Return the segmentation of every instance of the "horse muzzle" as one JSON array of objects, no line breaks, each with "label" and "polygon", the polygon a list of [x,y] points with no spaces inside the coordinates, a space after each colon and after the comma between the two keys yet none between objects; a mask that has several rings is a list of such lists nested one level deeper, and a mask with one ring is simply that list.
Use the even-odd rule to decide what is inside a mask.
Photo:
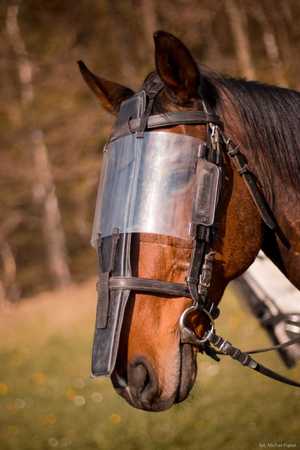
[{"label": "horse muzzle", "polygon": [[168,364],[168,377],[159,371],[167,370],[165,367],[155,367],[155,363],[150,363],[146,357],[141,357],[137,358],[129,364],[126,371],[122,371],[117,361],[116,367],[111,376],[112,383],[117,393],[121,396],[132,406],[139,409],[156,412],[166,410],[170,408],[173,404],[181,402],[186,399],[194,384],[197,372],[196,357],[196,353],[191,345],[185,344],[179,347],[177,357],[173,358],[170,354],[170,363]]}]

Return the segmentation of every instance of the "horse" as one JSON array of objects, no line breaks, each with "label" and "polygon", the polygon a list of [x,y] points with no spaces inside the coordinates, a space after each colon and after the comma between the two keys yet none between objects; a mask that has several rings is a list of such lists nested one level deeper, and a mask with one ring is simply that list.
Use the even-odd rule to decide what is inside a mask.
[{"label": "horse", "polygon": [[[246,80],[233,78],[216,73],[197,63],[188,48],[176,37],[164,31],[158,31],[154,33],[155,55],[155,71],[147,76],[145,80],[158,75],[162,85],[152,104],[152,113],[165,115],[176,113],[212,112],[221,118],[225,135],[245,158],[247,170],[251,172],[273,216],[277,231],[266,225],[242,176],[235,168],[233,158],[223,152],[223,169],[222,182],[216,215],[217,229],[212,245],[214,261],[207,295],[218,305],[229,282],[239,276],[252,264],[261,248],[296,288],[300,289],[300,204],[299,199],[300,177],[300,141],[299,137],[300,93],[289,89]],[[111,374],[112,383],[117,392],[134,407],[150,411],[162,411],[186,399],[194,384],[197,372],[197,346],[180,341],[179,319],[191,304],[191,299],[186,296],[148,292],[136,290],[130,297],[126,306],[115,365]],[[137,277],[161,280],[172,283],[185,283],[194,244],[188,239],[154,233],[141,232],[135,234],[132,244],[134,273]],[[93,74],[81,61],[80,71],[87,84],[99,100],[102,108],[117,116],[122,103],[135,95],[131,89]],[[201,122],[164,125],[163,131],[182,137],[192,137],[202,142],[207,141],[208,125]],[[204,314],[193,314],[189,320],[196,336],[201,337],[208,327],[207,318]]]}]

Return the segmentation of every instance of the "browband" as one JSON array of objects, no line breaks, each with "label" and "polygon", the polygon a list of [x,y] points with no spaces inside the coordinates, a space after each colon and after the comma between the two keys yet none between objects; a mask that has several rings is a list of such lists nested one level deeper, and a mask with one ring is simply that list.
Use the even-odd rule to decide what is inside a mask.
[{"label": "browband", "polygon": [[[222,128],[223,124],[218,115],[201,111],[191,111],[187,112],[170,112],[152,115],[147,118],[145,130],[178,125],[185,125],[189,124],[193,125],[198,124],[203,124],[214,123]],[[140,130],[143,119],[143,117],[130,119],[128,121],[114,128],[110,141],[112,141],[126,135],[137,132]]]}]

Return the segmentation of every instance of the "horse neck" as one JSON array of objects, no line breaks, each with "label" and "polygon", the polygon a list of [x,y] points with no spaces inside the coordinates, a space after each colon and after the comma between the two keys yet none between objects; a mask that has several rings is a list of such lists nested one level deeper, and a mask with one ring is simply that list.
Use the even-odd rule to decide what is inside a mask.
[{"label": "horse neck", "polygon": [[260,171],[257,170],[257,152],[250,148],[248,143],[248,139],[242,124],[233,108],[227,105],[227,108],[222,109],[225,126],[225,132],[226,136],[231,138],[240,148],[240,150],[246,158],[249,168],[255,175],[260,186],[280,228],[292,247],[288,250],[274,234],[270,233],[266,233],[266,238],[262,248],[279,269],[285,273],[292,283],[300,290],[300,200],[300,194],[290,182],[289,180],[283,180],[276,170],[273,166],[271,157],[264,152],[264,148],[260,147]]}]

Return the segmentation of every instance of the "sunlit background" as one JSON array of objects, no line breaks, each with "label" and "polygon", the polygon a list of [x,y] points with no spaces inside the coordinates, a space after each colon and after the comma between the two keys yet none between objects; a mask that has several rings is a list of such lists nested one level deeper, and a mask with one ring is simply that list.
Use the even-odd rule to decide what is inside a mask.
[{"label": "sunlit background", "polygon": [[[94,324],[96,263],[94,252],[89,245],[91,226],[101,159],[101,149],[112,123],[112,118],[100,108],[82,80],[76,65],[78,59],[83,59],[93,71],[104,77],[137,89],[154,65],[152,33],[159,28],[173,33],[184,41],[198,60],[216,71],[298,89],[300,85],[300,3],[296,0],[209,0],[87,0],[15,1],[0,0],[0,94],[0,271],[0,450],[27,450],[55,448],[86,449],[179,449],[246,449],[300,446],[300,390],[268,381],[230,361],[219,364],[200,356],[198,382],[188,400],[164,413],[148,413],[135,410],[118,397],[107,380],[90,380],[90,351]],[[223,312],[217,329],[243,348],[269,343],[256,322],[242,306],[235,292],[229,289],[223,301]],[[263,361],[281,371],[285,370],[277,355],[263,357]],[[300,369],[293,369],[288,375],[300,378]]]}]

